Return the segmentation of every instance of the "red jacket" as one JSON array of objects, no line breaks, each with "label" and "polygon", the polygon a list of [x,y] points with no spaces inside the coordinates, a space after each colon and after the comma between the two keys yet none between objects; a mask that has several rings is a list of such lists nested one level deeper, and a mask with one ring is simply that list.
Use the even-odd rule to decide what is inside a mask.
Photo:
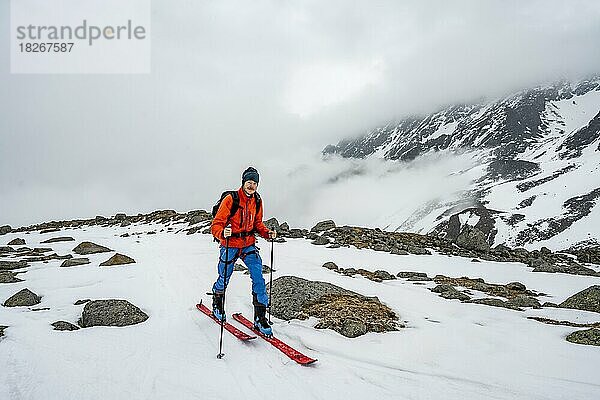
[{"label": "red jacket", "polygon": [[[262,221],[263,216],[264,200],[257,214],[256,209],[256,199],[254,195],[248,196],[241,187],[237,192],[239,199],[239,207],[236,212],[229,220],[232,230],[233,235],[243,232],[249,232],[254,231],[264,238],[269,239],[269,230]],[[225,246],[226,242],[223,236],[223,232],[230,214],[233,203],[233,199],[231,195],[227,195],[222,201],[216,215],[212,221],[211,232],[214,237],[220,240],[221,245]],[[229,247],[240,248],[252,245],[256,242],[254,235],[238,237],[231,236],[229,239]]]}]

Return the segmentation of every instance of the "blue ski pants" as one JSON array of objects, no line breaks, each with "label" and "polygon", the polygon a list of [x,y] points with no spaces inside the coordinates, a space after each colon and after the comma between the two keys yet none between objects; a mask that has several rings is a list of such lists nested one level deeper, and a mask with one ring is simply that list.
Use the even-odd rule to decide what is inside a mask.
[{"label": "blue ski pants", "polygon": [[[220,256],[218,266],[219,277],[214,284],[212,289],[214,293],[223,293],[225,287],[228,283],[234,269],[235,261],[240,257],[247,267],[252,281],[252,293],[256,295],[257,300],[267,307],[269,302],[264,279],[262,273],[262,260],[256,246],[252,245],[242,248],[228,248],[226,253],[226,247],[221,245],[220,248]],[[227,270],[225,275],[225,265],[227,261]]]}]

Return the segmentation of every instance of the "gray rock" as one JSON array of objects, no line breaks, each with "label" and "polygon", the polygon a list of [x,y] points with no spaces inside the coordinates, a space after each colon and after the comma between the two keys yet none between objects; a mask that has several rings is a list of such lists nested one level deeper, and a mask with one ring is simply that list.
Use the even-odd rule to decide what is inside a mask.
[{"label": "gray rock", "polygon": [[310,231],[313,232],[321,232],[326,231],[332,229],[336,227],[336,224],[331,220],[326,220],[318,223],[313,227],[312,227]]},{"label": "gray rock", "polygon": [[319,236],[317,236],[311,243],[311,244],[318,245],[325,245],[330,243],[329,239],[325,237]]},{"label": "gray rock", "polygon": [[312,281],[292,276],[284,276],[273,280],[272,295],[272,314],[276,317],[281,319],[288,320],[298,317],[302,310],[304,305],[321,297],[328,294],[358,294],[326,282]]},{"label": "gray rock", "polygon": [[54,328],[54,330],[63,331],[72,331],[81,329],[77,326],[69,322],[65,321],[57,321],[51,324]]},{"label": "gray rock", "polygon": [[126,300],[109,299],[107,300],[95,300],[86,303],[80,320],[79,325],[84,328],[95,326],[125,326],[137,324],[146,321],[149,316],[137,307]]},{"label": "gray rock", "polygon": [[54,237],[56,238],[51,238],[41,242],[43,244],[55,243],[58,242],[75,241],[75,239],[71,237]]},{"label": "gray rock", "polygon": [[101,246],[91,242],[83,242],[73,249],[73,253],[74,252],[80,255],[83,255],[99,253],[108,252],[113,251],[103,246]]},{"label": "gray rock", "polygon": [[401,271],[396,276],[400,278],[408,279],[410,281],[431,281],[432,279],[428,277],[426,273],[419,272]]},{"label": "gray rock", "polygon": [[17,278],[15,274],[13,272],[9,271],[0,271],[0,283],[12,283],[21,282],[22,280]]},{"label": "gray rock", "polygon": [[23,245],[27,244],[26,243],[24,239],[20,238],[16,238],[12,240],[8,243],[8,246]]},{"label": "gray rock", "polygon": [[443,293],[449,291],[456,291],[456,290],[453,285],[447,284],[440,284],[431,289],[432,292],[437,293]]},{"label": "gray rock", "polygon": [[540,302],[536,299],[532,297],[528,296],[524,294],[521,294],[507,301],[507,304],[511,307],[519,308],[524,307],[530,307],[538,309],[541,308]]},{"label": "gray rock", "polygon": [[600,285],[591,286],[584,290],[579,292],[563,301],[559,306],[563,308],[576,309],[588,311],[596,312],[600,313]]},{"label": "gray rock", "polygon": [[275,230],[279,232],[280,228],[280,226],[276,218],[270,218],[269,220],[265,221],[264,222],[265,226],[267,226],[267,228],[271,230]]},{"label": "gray rock", "polygon": [[466,301],[470,300],[470,296],[453,288],[452,289],[443,291],[440,295],[440,297],[447,299],[457,299],[461,301]]},{"label": "gray rock", "polygon": [[4,335],[4,330],[9,327],[7,326],[0,325],[0,337],[3,337]]},{"label": "gray rock", "polygon": [[511,282],[507,284],[506,283],[506,288],[510,290],[519,291],[524,291],[526,290],[526,286],[523,284],[519,282]]},{"label": "gray rock", "polygon": [[9,246],[0,246],[0,254],[5,253],[11,253],[15,251],[14,248],[13,248]]},{"label": "gray rock", "polygon": [[471,250],[483,252],[490,252],[490,246],[486,238],[485,234],[476,228],[472,227],[466,224],[456,239],[456,244],[466,249]]},{"label": "gray rock", "polygon": [[81,300],[77,300],[74,304],[75,305],[80,305],[87,304],[85,303],[92,301],[89,299],[79,299]]},{"label": "gray rock", "polygon": [[363,335],[367,333],[367,326],[365,322],[355,319],[348,318],[344,319],[340,328],[340,332],[344,337],[354,338]]},{"label": "gray rock", "polygon": [[11,232],[12,230],[12,228],[8,225],[3,225],[5,226],[0,226],[0,235],[4,235]]},{"label": "gray rock", "polygon": [[22,260],[20,261],[0,261],[0,270],[11,270],[23,268],[28,267],[28,263],[26,261]]},{"label": "gray rock", "polygon": [[123,255],[118,253],[114,255],[111,258],[104,262],[99,265],[101,266],[111,266],[128,264],[135,263],[135,260],[125,255]]},{"label": "gray rock", "polygon": [[90,264],[90,260],[87,258],[71,258],[73,259],[68,259],[63,262],[60,266],[61,267],[70,267],[83,265]]},{"label": "gray rock", "polygon": [[328,269],[331,270],[337,270],[340,268],[333,262],[327,262],[323,264],[323,267]]},{"label": "gray rock", "polygon": [[408,245],[407,247],[407,251],[411,254],[420,255],[431,255],[431,252],[428,250],[424,248],[417,246]]},{"label": "gray rock", "polygon": [[395,280],[396,278],[395,276],[386,271],[382,270],[377,270],[373,272],[373,277],[377,279],[384,280]]},{"label": "gray rock", "polygon": [[410,254],[406,251],[397,247],[393,247],[390,251],[391,254],[398,255],[407,255]]},{"label": "gray rock", "polygon": [[5,301],[3,305],[6,307],[31,306],[41,303],[41,297],[32,292],[28,289],[23,289],[12,296]]},{"label": "gray rock", "polygon": [[588,345],[600,346],[600,329],[591,328],[593,329],[582,330],[574,332],[570,334],[566,337],[566,340],[572,343]]},{"label": "gray rock", "polygon": [[468,303],[470,303],[481,304],[490,306],[497,307],[512,309],[522,311],[521,309],[508,303],[496,298],[484,298],[482,299],[477,299],[469,300]]}]

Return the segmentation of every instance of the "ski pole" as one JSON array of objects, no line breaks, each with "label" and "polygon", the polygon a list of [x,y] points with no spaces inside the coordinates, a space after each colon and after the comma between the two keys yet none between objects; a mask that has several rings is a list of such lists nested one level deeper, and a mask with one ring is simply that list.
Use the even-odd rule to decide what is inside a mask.
[{"label": "ski pole", "polygon": [[275,239],[271,238],[271,251],[270,256],[271,256],[269,286],[269,301],[268,306],[269,304],[268,310],[269,308],[268,317],[268,321],[270,325],[271,323],[271,305],[272,289],[272,285],[273,265],[273,254],[274,240]]},{"label": "ski pole", "polygon": [[223,341],[224,323],[226,314],[225,307],[225,300],[227,284],[227,273],[228,263],[229,235],[226,239],[226,244],[225,265],[223,274],[224,282],[223,296],[222,305],[222,314],[220,332],[219,349],[219,353],[217,356],[218,359],[222,359],[224,355],[222,351]]}]

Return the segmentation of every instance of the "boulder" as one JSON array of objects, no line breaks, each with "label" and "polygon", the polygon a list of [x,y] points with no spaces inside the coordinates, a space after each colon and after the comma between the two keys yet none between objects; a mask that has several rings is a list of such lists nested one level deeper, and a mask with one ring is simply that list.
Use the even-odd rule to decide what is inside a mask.
[{"label": "boulder", "polygon": [[54,330],[63,331],[72,331],[80,329],[79,327],[69,322],[65,321],[57,321],[51,324],[54,328]]},{"label": "boulder", "polygon": [[111,258],[104,262],[99,265],[101,266],[108,266],[121,265],[135,263],[135,260],[125,255],[123,255],[118,253],[114,255]]},{"label": "boulder", "polygon": [[20,238],[16,238],[12,240],[8,243],[8,246],[23,245],[27,244],[26,243],[24,239]]},{"label": "boulder", "polygon": [[3,305],[6,307],[31,306],[41,303],[41,297],[32,292],[27,288],[18,292],[6,300]]},{"label": "boulder", "polygon": [[340,268],[333,262],[327,262],[323,264],[323,267],[328,269],[331,270],[337,270]]},{"label": "boulder", "polygon": [[41,242],[43,244],[55,243],[58,242],[75,241],[75,239],[71,237],[54,237],[56,238],[51,238]]},{"label": "boulder", "polygon": [[15,251],[14,248],[13,248],[9,246],[0,246],[0,254],[5,253],[11,253]]},{"label": "boulder", "polygon": [[0,325],[0,337],[3,337],[4,335],[4,330],[9,327],[7,326]]},{"label": "boulder", "polygon": [[11,270],[23,268],[28,267],[28,263],[26,261],[22,260],[20,261],[0,261],[0,270]]},{"label": "boulder", "polygon": [[583,290],[568,298],[559,305],[559,307],[572,309],[576,309],[588,311],[596,312],[600,313],[600,285],[595,285]]},{"label": "boulder", "polygon": [[12,230],[12,228],[8,225],[3,225],[5,226],[0,226],[0,235],[4,235],[11,232]]},{"label": "boulder", "polygon": [[313,232],[321,232],[326,231],[332,229],[336,227],[336,224],[331,220],[327,220],[319,222],[314,226],[312,227],[310,231]]},{"label": "boulder", "polygon": [[572,343],[588,345],[600,346],[600,329],[591,328],[593,329],[582,330],[574,332],[570,334],[566,337],[566,340]]},{"label": "boulder", "polygon": [[525,307],[531,307],[537,309],[541,308],[540,302],[536,299],[532,297],[523,294],[515,296],[514,298],[508,300],[507,303],[510,307],[518,308]]},{"label": "boulder", "polygon": [[410,281],[431,281],[432,279],[428,277],[426,273],[419,272],[401,271],[396,276],[400,278],[408,279]]},{"label": "boulder", "polygon": [[146,321],[149,316],[137,307],[126,300],[112,299],[107,300],[95,300],[87,302],[84,307],[81,317],[79,321],[79,325],[84,328],[95,326],[125,326],[137,324]]},{"label": "boulder", "polygon": [[13,272],[9,271],[0,271],[0,283],[12,283],[21,282],[22,280],[17,278],[15,274]]},{"label": "boulder", "polygon": [[485,234],[476,228],[472,227],[466,224],[456,239],[456,244],[463,248],[476,251],[483,252],[490,252],[490,246],[486,238]]},{"label": "boulder", "polygon": [[326,245],[330,243],[329,239],[325,237],[319,236],[317,236],[311,243],[311,244],[318,245]]},{"label": "boulder", "polygon": [[83,242],[73,249],[73,253],[74,252],[80,255],[83,255],[99,253],[108,252],[113,251],[103,246],[101,246],[91,242]]},{"label": "boulder", "polygon": [[273,280],[272,293],[272,313],[275,317],[286,320],[298,318],[302,311],[305,304],[318,299],[327,294],[342,294],[357,295],[357,293],[350,291],[326,282],[312,281],[292,276],[284,276]]},{"label": "boulder", "polygon": [[328,294],[306,304],[303,308],[303,314],[309,316],[316,317],[320,319],[319,323],[314,327],[318,329],[333,329],[344,336],[352,338],[360,336],[368,332],[380,332],[393,331],[397,330],[397,323],[398,317],[393,311],[383,304],[376,298],[372,298],[359,295],[337,294]]},{"label": "boulder", "polygon": [[263,222],[268,229],[278,231],[280,230],[280,226],[276,218],[271,218]]},{"label": "boulder", "polygon": [[61,267],[70,267],[84,265],[89,264],[90,262],[89,258],[71,258],[73,259],[68,259],[63,262],[60,266]]}]

